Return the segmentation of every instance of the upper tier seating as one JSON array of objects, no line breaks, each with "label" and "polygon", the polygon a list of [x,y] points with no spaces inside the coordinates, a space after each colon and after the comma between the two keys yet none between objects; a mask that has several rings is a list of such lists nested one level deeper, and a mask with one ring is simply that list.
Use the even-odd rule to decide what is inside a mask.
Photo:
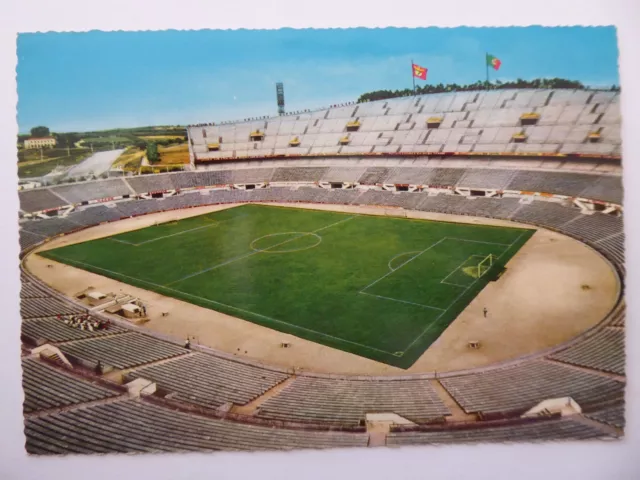
[{"label": "upper tier seating", "polygon": [[[285,121],[278,117],[256,122],[241,122],[205,127],[206,137],[201,125],[187,128],[194,145],[190,147],[200,160],[235,157],[239,158],[286,154],[293,155],[367,154],[373,152],[487,152],[546,153],[620,155],[620,112],[618,92],[599,92],[580,90],[522,90],[473,91],[441,93],[389,99],[320,110]],[[266,135],[262,142],[249,142],[248,133],[255,128],[265,131]],[[521,125],[521,115],[536,112],[540,116],[535,125]],[[207,143],[220,137],[224,140],[217,151],[208,152]],[[433,116],[441,119],[438,128],[428,128],[427,120]],[[512,135],[523,131],[526,137],[523,143],[513,143]],[[597,143],[587,142],[587,135],[598,130],[600,137]],[[347,121],[359,121],[358,131],[347,131]],[[339,138],[349,135],[349,145],[338,146]],[[300,145],[291,147],[289,142],[296,137]]]}]

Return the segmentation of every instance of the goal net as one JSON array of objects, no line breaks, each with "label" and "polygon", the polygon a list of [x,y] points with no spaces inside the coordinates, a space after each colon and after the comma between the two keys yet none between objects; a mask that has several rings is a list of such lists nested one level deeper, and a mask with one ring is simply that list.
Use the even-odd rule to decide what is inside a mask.
[{"label": "goal net", "polygon": [[477,267],[476,278],[479,278],[485,274],[493,265],[497,257],[491,254],[479,261]]}]

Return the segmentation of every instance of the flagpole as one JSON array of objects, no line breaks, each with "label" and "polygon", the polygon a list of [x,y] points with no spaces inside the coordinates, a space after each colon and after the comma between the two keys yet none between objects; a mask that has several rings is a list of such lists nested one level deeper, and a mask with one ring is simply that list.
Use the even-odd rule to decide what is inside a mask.
[{"label": "flagpole", "polygon": [[414,69],[413,65],[414,65],[412,58],[411,61],[411,67],[413,86],[413,90],[414,96],[416,95],[415,78]]},{"label": "flagpole", "polygon": [[486,86],[488,90],[489,82],[489,72],[488,57],[488,53],[486,53],[485,56],[486,77]]}]

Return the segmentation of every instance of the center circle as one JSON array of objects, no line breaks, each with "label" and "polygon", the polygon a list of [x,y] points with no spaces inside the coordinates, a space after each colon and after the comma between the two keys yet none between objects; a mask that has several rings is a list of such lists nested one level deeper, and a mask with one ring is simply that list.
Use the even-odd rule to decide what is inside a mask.
[{"label": "center circle", "polygon": [[[288,253],[306,250],[317,246],[322,242],[322,237],[312,232],[282,232],[270,234],[254,239],[250,244],[250,248],[257,253]],[[307,245],[299,246],[300,242],[310,242]],[[273,239],[267,242],[266,239]],[[259,245],[262,241],[263,245]]]}]

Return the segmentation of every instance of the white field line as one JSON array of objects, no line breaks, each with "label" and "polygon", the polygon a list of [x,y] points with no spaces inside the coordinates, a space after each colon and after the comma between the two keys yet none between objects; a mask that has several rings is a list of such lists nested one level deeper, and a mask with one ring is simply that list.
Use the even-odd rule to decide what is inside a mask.
[{"label": "white field line", "polygon": [[493,245],[504,246],[506,247],[511,245],[509,244],[499,243],[483,241],[464,239],[453,237],[445,237],[446,239],[460,241],[471,243],[477,243]]},{"label": "white field line", "polygon": [[108,237],[109,240],[120,243],[125,244],[131,246],[136,246],[138,245],[127,241],[126,241],[111,237]]},{"label": "white field line", "polygon": [[437,245],[444,241],[447,238],[445,237],[426,248],[410,258],[406,261],[399,265],[396,269],[392,270],[384,275],[363,288],[359,292],[360,294],[364,292],[371,287],[387,277],[420,256]]},{"label": "white field line", "polygon": [[231,221],[239,218],[243,218],[249,216],[248,214],[245,214],[225,220],[219,221],[215,221],[211,224],[193,228],[191,229],[185,230],[171,234],[153,238],[148,240],[137,243],[127,242],[127,241],[114,238],[110,238],[117,242],[128,244],[137,247],[149,243],[180,235],[199,230],[207,228],[216,227],[223,223]]},{"label": "white field line", "polygon": [[208,299],[164,286],[148,281],[140,279],[100,267],[74,260],[68,259],[58,255],[52,255],[71,264],[77,264],[103,271],[113,275],[126,278],[162,289],[166,290],[197,299],[202,301],[259,317],[273,322],[302,330],[339,341],[355,345],[372,350],[390,355],[394,355],[394,353],[386,351],[348,340],[344,339],[320,332],[304,327],[293,324],[244,309],[213,300]]},{"label": "white field line", "polygon": [[466,288],[468,286],[466,285],[462,285],[449,282],[443,281],[442,281],[439,283],[448,285],[462,288]]},{"label": "white field line", "polygon": [[360,294],[366,295],[386,300],[402,303],[414,305],[419,307],[424,308],[442,311],[443,309],[436,307],[434,307],[413,302],[384,296],[373,294],[366,292],[357,292]]},{"label": "white field line", "polygon": [[486,258],[486,256],[484,257],[480,254],[474,254],[469,257],[465,260],[455,269],[446,276],[440,283],[443,283],[452,285],[456,285],[456,284],[446,282],[447,279],[462,267],[464,266],[466,262],[475,257],[477,257]]},{"label": "white field line", "polygon": [[[175,281],[167,283],[166,285],[172,285],[219,268],[260,253],[264,253],[271,249],[285,244],[307,235],[306,234],[302,234],[271,246],[265,249],[258,251],[252,251],[248,253],[228,260],[208,268],[181,278]],[[309,233],[315,233],[355,218],[357,215],[352,216],[334,223],[318,229]]]},{"label": "white field line", "polygon": [[[442,316],[482,277],[478,277],[461,292],[448,307],[429,324],[421,334],[417,337],[404,349],[403,353],[409,350]],[[496,261],[498,260],[508,251],[515,245],[525,232],[523,232],[510,244],[508,244],[506,249],[497,257]]]},{"label": "white field line", "polygon": [[409,252],[404,252],[399,254],[395,256],[388,262],[388,266],[391,271],[395,270],[391,265],[394,260],[399,257],[415,253],[419,253],[419,251],[407,251]]}]

